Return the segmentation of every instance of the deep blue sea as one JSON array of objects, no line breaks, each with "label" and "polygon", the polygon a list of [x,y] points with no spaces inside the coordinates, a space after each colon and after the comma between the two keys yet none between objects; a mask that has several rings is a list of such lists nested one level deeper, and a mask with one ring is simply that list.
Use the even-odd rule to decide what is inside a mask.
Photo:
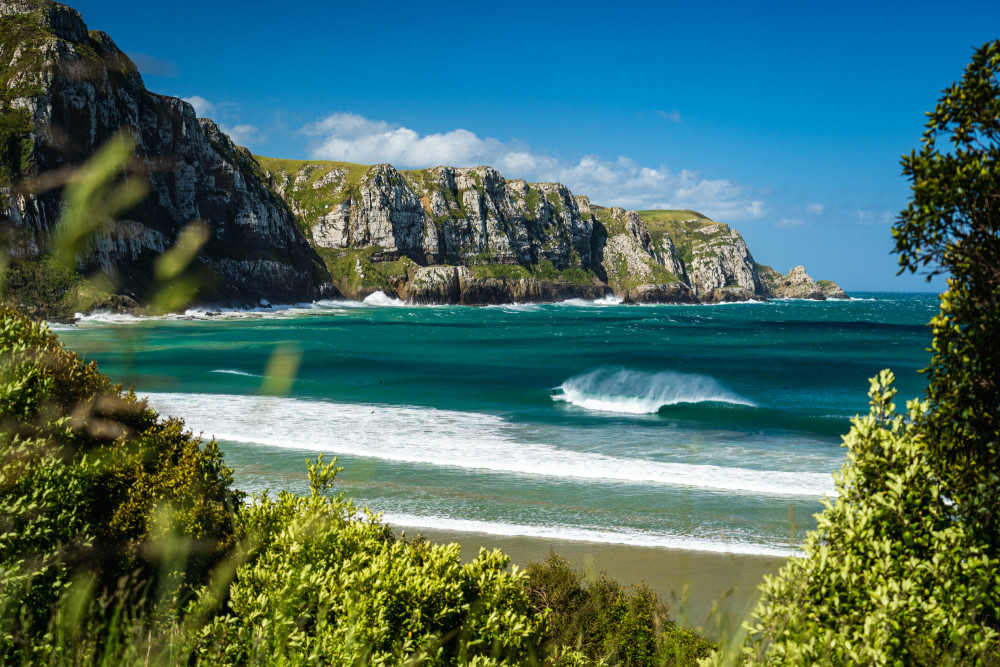
[{"label": "deep blue sea", "polygon": [[427,528],[725,552],[782,555],[793,552],[834,486],[831,475],[845,459],[840,436],[848,431],[850,416],[867,411],[868,379],[885,367],[894,370],[901,399],[922,395],[930,338],[926,324],[938,308],[936,295],[873,293],[848,301],[777,301],[707,306],[623,306],[610,300],[493,307],[408,307],[377,295],[364,303],[330,302],[210,316],[198,311],[158,320],[89,316],[78,325],[54,327],[64,341],[118,381],[134,385],[159,411],[182,418],[194,432],[217,438],[240,488],[306,491],[305,459],[321,452],[340,457],[340,489],[411,533]]}]

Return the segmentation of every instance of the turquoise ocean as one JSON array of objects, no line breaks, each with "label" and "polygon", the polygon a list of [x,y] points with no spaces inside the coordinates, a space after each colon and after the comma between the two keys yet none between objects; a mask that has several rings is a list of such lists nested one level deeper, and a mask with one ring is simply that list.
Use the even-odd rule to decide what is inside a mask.
[{"label": "turquoise ocean", "polygon": [[[53,325],[62,340],[119,382],[134,386],[161,412],[183,418],[191,430],[217,439],[241,489],[306,491],[305,459],[321,452],[340,458],[339,489],[411,534],[430,529],[745,554],[784,555],[795,551],[826,496],[835,494],[832,474],[845,460],[841,440],[853,415],[867,411],[868,378],[887,366],[896,373],[900,399],[921,396],[930,337],[926,324],[937,310],[936,295],[872,293],[847,301],[777,301],[706,306],[624,306],[609,300],[489,307],[409,307],[378,294],[363,302],[326,302],[210,315],[200,310],[156,320],[94,315],[73,326]],[[300,364],[286,395],[262,395],[261,389],[274,354]]]}]

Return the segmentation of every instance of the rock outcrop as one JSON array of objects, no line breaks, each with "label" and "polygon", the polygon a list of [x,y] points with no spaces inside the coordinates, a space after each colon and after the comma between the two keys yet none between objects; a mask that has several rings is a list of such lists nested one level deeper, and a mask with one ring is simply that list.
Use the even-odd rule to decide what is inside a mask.
[{"label": "rock outcrop", "polygon": [[[350,163],[279,160],[258,157],[271,186],[288,202],[326,261],[338,290],[355,299],[379,290],[415,303],[493,304],[515,301],[549,301],[564,298],[599,298],[604,290],[616,294],[627,303],[711,303],[763,299],[790,294],[778,281],[765,280],[739,232],[691,211],[634,211],[598,206],[558,184],[507,181],[494,169],[440,167],[402,172],[385,163],[370,167]],[[803,291],[803,298],[829,298],[840,289],[834,286]]]},{"label": "rock outcrop", "polygon": [[837,284],[832,281],[826,280],[814,281],[806,272],[803,266],[799,265],[790,270],[785,276],[768,266],[758,266],[759,273],[767,286],[768,294],[775,298],[808,299],[818,300],[835,299],[845,299],[849,298]]},{"label": "rock outcrop", "polygon": [[298,227],[286,203],[265,185],[259,165],[247,149],[237,146],[211,120],[197,119],[190,103],[147,91],[136,67],[105,33],[88,30],[76,10],[47,0],[1,0],[0,68],[6,85],[0,93],[0,108],[5,128],[15,128],[0,138],[0,226],[8,241],[8,252],[15,260],[31,260],[46,252],[60,216],[61,187],[38,193],[24,185],[35,177],[80,164],[123,129],[131,136],[150,191],[146,199],[91,242],[91,252],[77,256],[79,272],[88,274],[98,270],[115,280],[121,292],[142,301],[153,281],[153,262],[191,221],[200,220],[212,233],[191,267],[203,277],[202,301],[255,304],[259,299],[282,301],[309,299],[333,293],[323,265]]}]

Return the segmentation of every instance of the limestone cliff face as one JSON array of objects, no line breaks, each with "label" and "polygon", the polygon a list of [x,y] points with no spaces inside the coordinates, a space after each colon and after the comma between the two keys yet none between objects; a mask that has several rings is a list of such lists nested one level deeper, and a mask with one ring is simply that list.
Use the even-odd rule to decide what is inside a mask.
[{"label": "limestone cliff face", "polygon": [[80,271],[99,269],[111,277],[127,277],[120,289],[140,298],[151,282],[153,259],[174,243],[179,231],[194,219],[206,223],[213,236],[195,260],[210,285],[201,298],[208,301],[256,302],[260,298],[285,301],[315,298],[324,293],[325,271],[284,201],[266,187],[259,165],[247,150],[237,146],[210,120],[196,118],[192,107],[181,100],[148,92],[135,66],[104,32],[89,31],[76,10],[45,0],[0,0],[3,39],[0,45],[0,65],[10,76],[0,99],[0,113],[27,121],[14,139],[22,149],[16,163],[8,150],[0,158],[6,165],[6,180],[0,180],[0,222],[9,240],[7,251],[17,259],[33,259],[46,251],[60,214],[60,188],[39,194],[18,186],[31,177],[82,163],[121,129],[131,133],[151,187],[148,196],[116,226],[95,240],[92,254],[78,257]]},{"label": "limestone cliff face", "polygon": [[377,247],[387,256],[405,256],[427,264],[474,264],[527,265],[549,260],[558,268],[589,265],[591,257],[592,220],[582,215],[572,194],[563,185],[506,180],[491,167],[465,168],[440,167],[415,171],[399,171],[387,163],[369,167],[347,164],[298,162],[260,158],[270,182],[309,227],[314,245],[332,249]]},{"label": "limestone cliff face", "polygon": [[[288,202],[322,254],[341,293],[358,299],[379,290],[417,303],[482,304],[602,296],[602,290],[616,294],[627,302],[707,303],[764,299],[785,294],[777,283],[765,281],[739,232],[694,212],[637,212],[599,206],[557,184],[505,180],[495,169],[440,167],[402,172],[385,163],[371,167],[346,163],[259,159],[271,186]],[[803,298],[826,298],[820,288],[803,291]]]}]

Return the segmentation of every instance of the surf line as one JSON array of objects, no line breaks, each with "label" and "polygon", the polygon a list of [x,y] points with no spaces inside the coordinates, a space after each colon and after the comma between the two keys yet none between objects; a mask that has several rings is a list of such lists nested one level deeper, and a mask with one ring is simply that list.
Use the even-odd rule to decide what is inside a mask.
[{"label": "surf line", "polygon": [[761,470],[712,465],[656,461],[565,449],[551,444],[517,440],[509,435],[511,425],[497,415],[431,409],[420,407],[338,403],[285,397],[174,393],[149,395],[151,404],[163,413],[182,417],[190,429],[223,440],[308,451],[318,451],[398,462],[511,474],[618,483],[651,484],[770,495],[817,497],[835,494],[831,475],[825,473]]}]

